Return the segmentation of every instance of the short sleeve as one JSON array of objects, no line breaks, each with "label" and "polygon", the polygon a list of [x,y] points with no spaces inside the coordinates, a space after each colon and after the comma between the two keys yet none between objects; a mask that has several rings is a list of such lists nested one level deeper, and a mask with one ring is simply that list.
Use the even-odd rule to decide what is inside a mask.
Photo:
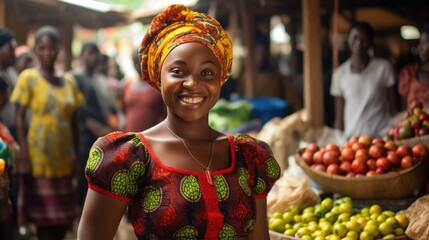
[{"label": "short sleeve", "polygon": [[385,60],[384,59],[385,67],[385,71],[386,87],[388,88],[394,86],[395,84],[396,83],[394,70],[392,65],[389,61]]},{"label": "short sleeve", "polygon": [[140,182],[145,175],[148,156],[148,152],[142,143],[140,133],[134,133],[114,132],[98,139],[93,145],[91,149],[85,170],[85,174],[88,181],[88,187],[101,193],[125,202],[130,202],[133,197],[137,194]]},{"label": "short sleeve", "polygon": [[80,107],[85,103],[85,99],[83,94],[80,90],[77,84],[77,81],[74,76],[70,73],[66,73],[64,76],[64,78],[68,80],[72,87],[73,95],[73,96],[75,100],[75,108],[79,108]]},{"label": "short sleeve", "polygon": [[271,149],[267,143],[263,141],[259,140],[248,135],[240,135],[236,138],[242,143],[238,143],[245,159],[250,177],[249,180],[249,185],[252,190],[254,194],[255,198],[262,198],[266,197],[274,184],[280,176],[281,172],[280,167],[278,163],[274,157]]},{"label": "short sleeve", "polygon": [[332,82],[330,88],[330,94],[335,97],[339,97],[343,96],[343,94],[341,88],[341,82],[340,82],[342,77],[341,76],[341,69],[336,69],[333,74],[332,78]]},{"label": "short sleeve", "polygon": [[12,92],[10,99],[11,102],[14,103],[24,106],[29,106],[32,97],[32,93],[31,88],[33,82],[34,84],[37,80],[36,75],[35,77],[33,73],[32,75],[33,70],[31,69],[25,69],[19,76],[16,84]]}]

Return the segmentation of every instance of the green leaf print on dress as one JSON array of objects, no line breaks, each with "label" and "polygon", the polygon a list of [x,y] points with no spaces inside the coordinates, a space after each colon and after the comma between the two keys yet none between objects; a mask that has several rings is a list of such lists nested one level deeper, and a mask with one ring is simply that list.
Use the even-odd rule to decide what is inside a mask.
[{"label": "green leaf print on dress", "polygon": [[143,190],[142,203],[143,210],[147,212],[151,212],[157,209],[161,203],[162,196],[161,191],[161,189],[151,187],[150,185],[149,187],[147,187]]},{"label": "green leaf print on dress", "polygon": [[238,180],[239,184],[247,195],[250,196],[251,194],[251,190],[248,184],[248,181],[250,177],[248,171],[246,169],[242,168],[240,168],[238,172],[239,176],[238,175]]},{"label": "green leaf print on dress", "polygon": [[142,143],[142,142],[139,135],[136,133],[132,134],[135,136],[127,142],[131,143],[137,147],[141,145]]},{"label": "green leaf print on dress", "polygon": [[236,237],[235,238],[236,233],[235,229],[231,226],[227,224],[224,224],[219,232],[219,239],[225,240],[232,239],[240,239]]},{"label": "green leaf print on dress", "polygon": [[280,169],[279,165],[275,159],[271,158],[272,159],[267,160],[266,164],[267,166],[267,176],[271,177],[272,178],[277,178],[280,174]]},{"label": "green leaf print on dress", "polygon": [[144,238],[142,239],[149,240],[159,240],[159,238],[155,235],[151,233],[144,235]]},{"label": "green leaf print on dress", "polygon": [[196,177],[194,176],[186,176],[182,178],[180,185],[180,191],[183,197],[187,200],[191,202],[198,202],[201,197],[201,191],[199,183]]},{"label": "green leaf print on dress", "polygon": [[101,159],[102,159],[102,152],[99,148],[95,147],[92,147],[90,150],[89,156],[86,167],[86,170],[93,171],[94,171],[99,164]]},{"label": "green leaf print on dress", "polygon": [[127,170],[121,170],[115,173],[115,174],[112,179],[112,192],[122,196],[132,196],[136,194],[138,190],[138,181],[137,181],[145,172],[145,166],[140,162],[136,162]]},{"label": "green leaf print on dress", "polygon": [[175,233],[174,236],[175,239],[184,240],[192,240],[197,239],[197,235],[198,235],[197,229],[192,226],[186,226],[182,228]]},{"label": "green leaf print on dress", "polygon": [[257,179],[256,184],[253,189],[253,191],[257,194],[262,194],[264,192],[266,185],[264,181],[262,179],[258,178]]},{"label": "green leaf print on dress", "polygon": [[229,187],[227,183],[225,178],[221,175],[216,175],[212,177],[214,182],[215,188],[219,201],[222,201],[228,198],[229,194]]}]

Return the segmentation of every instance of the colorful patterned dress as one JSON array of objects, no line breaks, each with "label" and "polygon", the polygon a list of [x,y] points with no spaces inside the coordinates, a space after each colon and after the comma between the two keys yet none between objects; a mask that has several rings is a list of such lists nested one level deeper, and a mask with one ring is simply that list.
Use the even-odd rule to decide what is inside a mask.
[{"label": "colorful patterned dress", "polygon": [[267,144],[247,135],[227,135],[230,147],[231,159],[231,164],[228,168],[212,172],[214,185],[210,185],[204,172],[187,171],[165,166],[153,152],[142,133],[131,133],[116,132],[99,139],[92,148],[86,169],[86,175],[91,189],[129,203],[127,214],[133,224],[136,235],[140,239],[245,239],[252,230],[255,222],[255,199],[266,197],[273,184],[280,177],[280,168]]},{"label": "colorful patterned dress", "polygon": [[84,97],[78,89],[74,77],[69,73],[64,74],[62,87],[53,85],[43,78],[36,69],[27,69],[21,73],[11,96],[11,102],[24,106],[31,110],[31,118],[27,138],[27,147],[32,169],[32,177],[23,177],[18,204],[25,209],[20,210],[20,223],[29,221],[39,225],[50,225],[63,224],[72,222],[76,215],[76,191],[72,184],[73,171],[74,167],[72,160],[73,148],[73,142],[71,124],[71,118],[76,109],[84,103]]}]

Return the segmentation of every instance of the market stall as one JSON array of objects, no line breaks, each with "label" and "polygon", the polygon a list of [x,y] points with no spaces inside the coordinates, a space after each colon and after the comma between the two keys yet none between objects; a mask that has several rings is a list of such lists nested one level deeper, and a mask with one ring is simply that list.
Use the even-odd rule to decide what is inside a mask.
[{"label": "market stall", "polygon": [[404,114],[398,124],[391,126],[386,135],[372,138],[367,135],[352,137],[346,141],[334,136],[337,132],[326,129],[322,132],[314,132],[309,136],[302,136],[306,141],[301,141],[282,176],[268,196],[268,208],[269,224],[272,239],[427,239],[429,235],[427,225],[429,215],[421,214],[428,210],[429,198],[429,136],[426,132],[429,128],[429,110],[423,109],[423,105],[417,103],[414,107]]}]

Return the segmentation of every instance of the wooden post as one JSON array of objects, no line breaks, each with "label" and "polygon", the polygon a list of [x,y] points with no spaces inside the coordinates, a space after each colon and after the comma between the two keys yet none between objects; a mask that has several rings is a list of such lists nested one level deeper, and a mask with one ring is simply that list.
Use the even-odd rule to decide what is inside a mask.
[{"label": "wooden post", "polygon": [[320,0],[302,0],[303,22],[304,50],[304,108],[308,115],[309,124],[313,127],[324,127],[324,114],[323,91],[322,64],[321,50],[320,21]]},{"label": "wooden post", "polygon": [[244,75],[244,96],[248,98],[253,97],[254,95],[255,76],[256,74],[253,61],[254,57],[254,31],[252,25],[253,15],[249,11],[248,5],[245,0],[241,0],[239,3],[239,8],[241,20],[243,27],[243,34],[245,38],[245,43],[247,54],[244,64],[245,67],[243,77]]},{"label": "wooden post", "polygon": [[6,27],[6,15],[5,11],[6,5],[5,0],[0,0],[0,27],[2,28]]}]

